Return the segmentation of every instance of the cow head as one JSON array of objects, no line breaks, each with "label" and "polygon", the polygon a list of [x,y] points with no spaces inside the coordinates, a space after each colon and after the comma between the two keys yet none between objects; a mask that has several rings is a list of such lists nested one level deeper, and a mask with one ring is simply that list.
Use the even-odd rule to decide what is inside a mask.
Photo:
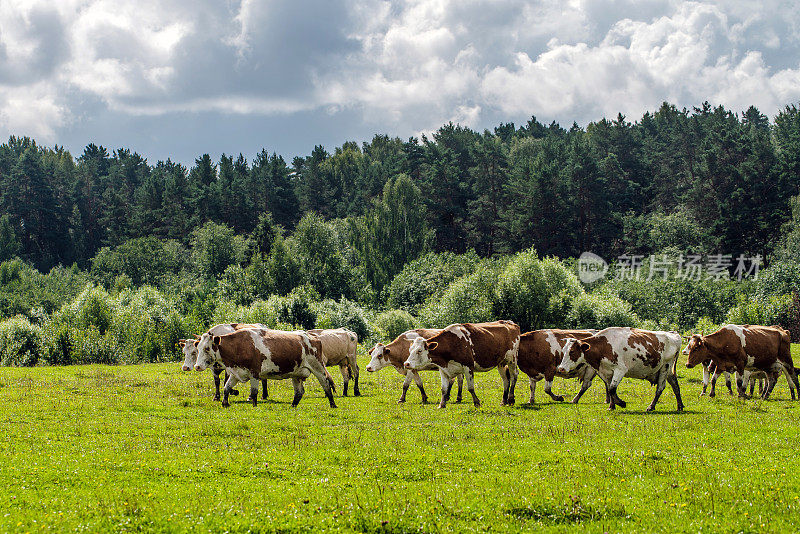
[{"label": "cow head", "polygon": [[195,365],[197,358],[197,340],[193,339],[181,339],[179,342],[184,357],[184,361],[182,365],[182,371],[190,371]]},{"label": "cow head", "polygon": [[585,357],[584,353],[590,349],[590,345],[584,341],[581,341],[574,338],[566,339],[565,345],[562,350],[562,360],[557,369],[558,372],[566,374],[572,373],[580,366],[586,363]]},{"label": "cow head", "polygon": [[371,372],[376,372],[389,364],[389,359],[390,349],[381,343],[377,343],[369,352],[371,358],[366,368],[366,371]]},{"label": "cow head", "polygon": [[691,368],[710,359],[711,356],[708,349],[707,345],[702,336],[698,334],[695,334],[689,338],[689,341],[683,353],[688,356],[686,367]]},{"label": "cow head", "polygon": [[201,337],[197,345],[197,360],[194,369],[197,371],[203,371],[215,362],[220,360],[219,349],[219,345],[221,340],[220,336],[212,336],[210,333],[206,332]]},{"label": "cow head", "polygon": [[431,365],[432,361],[430,357],[430,351],[434,350],[439,344],[435,341],[428,341],[421,337],[414,339],[409,349],[409,355],[404,364],[405,369],[423,369]]}]

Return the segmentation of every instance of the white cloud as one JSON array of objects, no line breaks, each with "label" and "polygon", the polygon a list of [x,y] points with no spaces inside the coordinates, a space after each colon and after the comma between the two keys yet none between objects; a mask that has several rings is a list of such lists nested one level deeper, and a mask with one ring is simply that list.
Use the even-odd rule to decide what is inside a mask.
[{"label": "white cloud", "polygon": [[[450,119],[480,129],[500,120],[524,120],[533,113],[547,120],[582,123],[621,112],[634,118],[665,100],[688,107],[707,100],[740,110],[754,103],[769,115],[800,98],[800,15],[789,0],[755,3],[726,0],[699,2],[672,0],[538,0],[330,0],[317,5],[313,17],[305,3],[286,0],[195,1],[121,0],[0,1],[0,133],[28,132],[54,142],[66,125],[105,113],[147,117],[186,113],[199,117],[214,114],[282,116],[317,110],[321,114],[360,113],[365,138],[377,129],[403,135],[430,130]],[[313,143],[315,131],[297,132]]]}]

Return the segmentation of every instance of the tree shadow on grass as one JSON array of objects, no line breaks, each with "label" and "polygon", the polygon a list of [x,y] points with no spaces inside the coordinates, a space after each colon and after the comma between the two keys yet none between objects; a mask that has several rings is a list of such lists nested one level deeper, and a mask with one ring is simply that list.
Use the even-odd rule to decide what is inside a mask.
[{"label": "tree shadow on grass", "polygon": [[622,410],[618,409],[617,412],[621,414],[628,415],[655,416],[653,415],[692,415],[701,414],[702,412],[695,410],[684,409],[683,411],[671,410],[660,410],[656,409],[655,411],[637,410]]}]

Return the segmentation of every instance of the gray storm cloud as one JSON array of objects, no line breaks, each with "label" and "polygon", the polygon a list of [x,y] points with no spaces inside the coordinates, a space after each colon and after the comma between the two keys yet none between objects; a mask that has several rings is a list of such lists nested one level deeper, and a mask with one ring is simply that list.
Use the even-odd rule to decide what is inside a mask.
[{"label": "gray storm cloud", "polygon": [[[751,2],[590,1],[555,2],[418,0],[414,1],[330,0],[325,2],[246,0],[240,2],[87,0],[34,1],[2,0],[0,4],[0,134],[31,135],[43,141],[64,143],[67,131],[98,116],[143,122],[182,113],[210,123],[222,114],[271,118],[312,112],[355,119],[365,138],[378,130],[405,136],[431,129],[450,119],[480,129],[501,120],[523,120],[533,114],[548,120],[583,123],[620,112],[634,118],[666,101],[689,107],[707,100],[740,111],[753,103],[769,115],[800,98],[800,18],[790,2]],[[315,131],[310,129],[291,133],[313,143]]]}]

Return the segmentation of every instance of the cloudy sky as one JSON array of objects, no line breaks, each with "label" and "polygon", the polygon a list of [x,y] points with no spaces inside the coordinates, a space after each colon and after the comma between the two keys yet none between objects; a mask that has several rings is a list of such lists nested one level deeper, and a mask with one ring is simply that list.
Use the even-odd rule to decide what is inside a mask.
[{"label": "cloudy sky", "polygon": [[754,104],[771,117],[786,104],[800,102],[800,10],[795,2],[627,0],[612,1],[430,0],[391,1],[371,0],[0,0],[0,136],[29,135],[48,145],[64,145],[77,156],[88,142],[136,150],[152,162],[169,157],[186,163],[203,153],[243,153],[250,158],[263,147],[289,157],[308,153],[316,143],[331,149],[347,140],[367,141],[376,132],[406,137],[431,130],[450,120],[481,130],[503,122],[523,123],[533,114],[544,122],[584,123],[621,112],[634,120],[666,100],[686,108],[708,101],[740,111]]}]

